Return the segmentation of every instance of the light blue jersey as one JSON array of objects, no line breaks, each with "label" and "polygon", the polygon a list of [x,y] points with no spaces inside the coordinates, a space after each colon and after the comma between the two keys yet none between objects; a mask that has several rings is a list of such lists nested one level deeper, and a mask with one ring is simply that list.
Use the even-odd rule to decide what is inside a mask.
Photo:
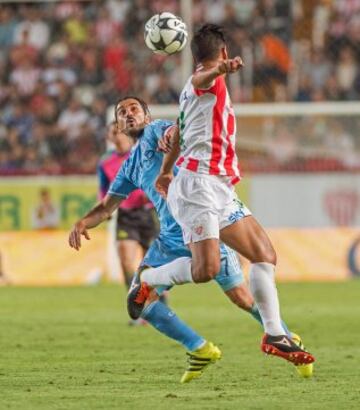
[{"label": "light blue jersey", "polygon": [[[156,267],[161,266],[183,256],[191,257],[191,253],[184,243],[181,229],[170,213],[166,202],[156,190],[154,185],[162,164],[163,154],[157,150],[158,144],[158,139],[162,137],[165,131],[174,122],[162,120],[155,120],[145,127],[141,134],[128,159],[124,162],[109,189],[108,194],[126,198],[131,192],[139,188],[143,190],[155,207],[160,222],[160,233],[147,252],[141,264]],[[235,253],[225,245],[221,245],[221,272],[214,278],[225,292],[243,282],[243,274]],[[173,172],[177,174],[177,168]]]}]

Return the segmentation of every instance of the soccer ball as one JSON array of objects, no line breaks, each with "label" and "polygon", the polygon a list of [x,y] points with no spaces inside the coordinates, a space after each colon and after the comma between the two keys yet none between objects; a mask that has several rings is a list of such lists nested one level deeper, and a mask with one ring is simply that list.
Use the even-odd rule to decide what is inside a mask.
[{"label": "soccer ball", "polygon": [[178,17],[168,12],[163,12],[163,13],[152,16],[145,25],[145,30],[144,35],[146,46],[155,53],[163,55],[169,55],[180,51],[185,47],[188,35],[185,23]]}]

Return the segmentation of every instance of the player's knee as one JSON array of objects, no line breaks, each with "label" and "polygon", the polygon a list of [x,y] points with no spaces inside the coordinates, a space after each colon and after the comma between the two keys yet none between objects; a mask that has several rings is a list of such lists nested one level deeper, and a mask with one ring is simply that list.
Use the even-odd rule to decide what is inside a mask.
[{"label": "player's knee", "polygon": [[194,282],[199,283],[207,282],[211,280],[217,275],[220,270],[220,261],[215,260],[213,261],[207,261],[203,263],[193,267],[192,275],[193,275]]},{"label": "player's knee", "polygon": [[277,256],[275,251],[270,241],[267,242],[260,245],[255,253],[253,262],[252,260],[251,262],[253,263],[257,263],[264,262],[276,265],[277,261]]},{"label": "player's knee", "polygon": [[277,264],[277,254],[271,244],[270,246],[266,248],[264,255],[264,262],[266,262],[275,265]]}]

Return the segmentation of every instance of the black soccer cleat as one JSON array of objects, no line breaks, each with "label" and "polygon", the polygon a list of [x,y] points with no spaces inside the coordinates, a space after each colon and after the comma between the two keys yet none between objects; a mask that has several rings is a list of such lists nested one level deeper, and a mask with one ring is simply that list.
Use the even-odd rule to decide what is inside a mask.
[{"label": "black soccer cleat", "polygon": [[143,267],[135,274],[127,295],[127,307],[128,313],[131,319],[135,320],[139,319],[141,315],[145,305],[147,299],[152,289],[145,282],[141,282],[140,277],[141,272],[148,267]]},{"label": "black soccer cleat", "polygon": [[303,365],[313,363],[315,360],[314,356],[310,353],[304,350],[296,344],[294,343],[292,339],[285,335],[273,336],[265,334],[262,340],[261,349],[264,353],[280,357],[291,362],[296,365]]}]

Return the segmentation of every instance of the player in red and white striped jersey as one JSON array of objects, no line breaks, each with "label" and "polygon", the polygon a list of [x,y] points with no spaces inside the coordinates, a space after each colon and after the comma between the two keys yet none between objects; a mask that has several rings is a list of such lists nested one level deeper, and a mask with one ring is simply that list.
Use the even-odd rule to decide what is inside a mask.
[{"label": "player in red and white striped jersey", "polygon": [[[181,146],[181,155],[177,162],[179,167],[203,174],[231,176],[233,185],[240,180],[239,166],[235,152],[235,139],[236,129],[234,112],[227,89],[224,76],[219,76],[215,78],[208,89],[194,88],[193,80],[195,76],[190,77],[183,90],[180,99],[180,106]],[[233,62],[233,71],[239,69],[242,65],[242,60],[238,56]],[[200,76],[204,70],[204,66],[199,64],[196,71]]]},{"label": "player in red and white striped jersey", "polygon": [[[296,345],[291,338],[284,334],[281,324],[278,297],[274,279],[276,260],[276,254],[265,231],[237,197],[233,185],[240,180],[235,150],[235,123],[234,114],[225,82],[225,76],[238,71],[243,65],[241,57],[229,58],[224,34],[220,26],[206,24],[194,35],[191,45],[193,56],[198,65],[196,71],[187,82],[180,97],[179,133],[173,133],[179,137],[174,139],[171,151],[165,156],[162,168],[156,183],[158,191],[167,197],[169,207],[174,217],[182,228],[185,242],[192,252],[192,261],[179,260],[160,268],[169,273],[167,280],[162,272],[156,272],[152,269],[141,274],[145,295],[147,286],[178,284],[188,282],[208,282],[220,271],[219,239],[252,262],[249,278],[251,291],[254,297],[264,323],[265,333],[262,343],[262,350],[267,353],[276,355],[298,364],[308,364],[315,360],[313,356]],[[173,179],[173,167],[176,161],[180,169],[177,176]]]}]

